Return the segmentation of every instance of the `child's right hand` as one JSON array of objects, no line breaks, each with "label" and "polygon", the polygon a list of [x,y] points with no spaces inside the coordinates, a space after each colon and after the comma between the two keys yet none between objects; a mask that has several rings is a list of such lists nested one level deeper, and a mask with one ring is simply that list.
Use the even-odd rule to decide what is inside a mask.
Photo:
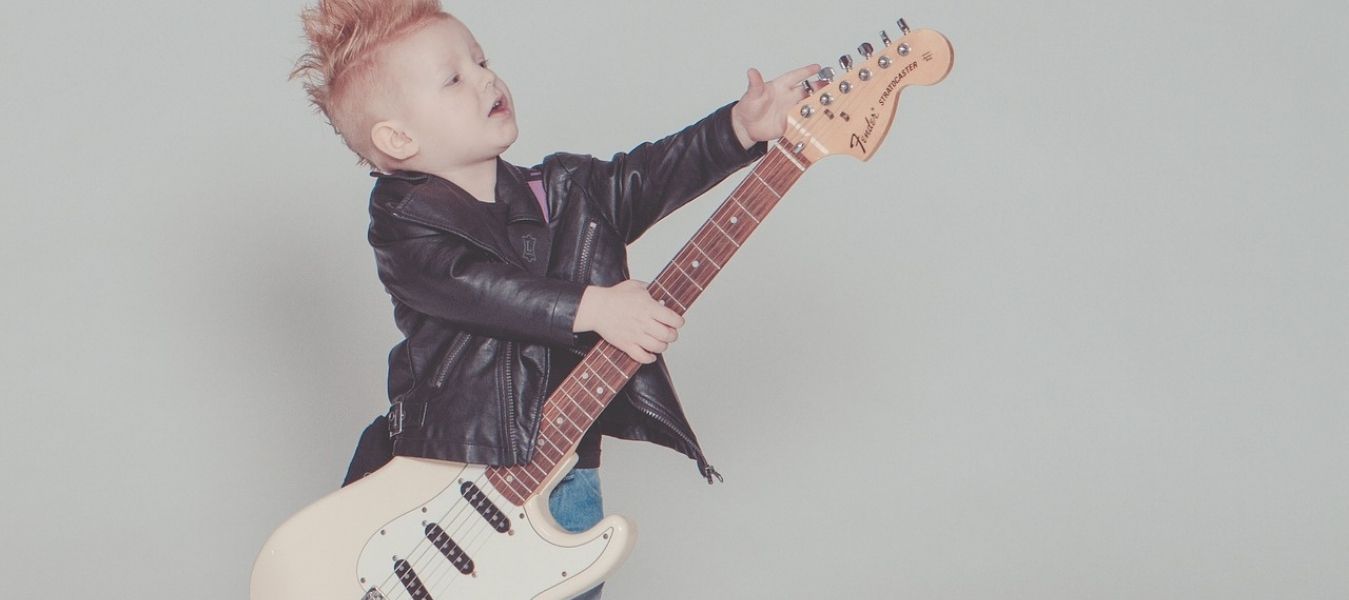
[{"label": "child's right hand", "polygon": [[648,364],[656,360],[655,354],[662,352],[678,338],[677,329],[684,324],[684,318],[652,298],[646,289],[647,283],[635,280],[627,280],[610,287],[588,286],[582,294],[573,327],[574,332],[594,331],[609,343],[622,350],[639,363]]}]

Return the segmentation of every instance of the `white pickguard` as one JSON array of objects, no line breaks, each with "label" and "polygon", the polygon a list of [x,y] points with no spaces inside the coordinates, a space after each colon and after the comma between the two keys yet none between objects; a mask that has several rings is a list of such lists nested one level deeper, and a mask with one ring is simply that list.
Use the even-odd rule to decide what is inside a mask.
[{"label": "white pickguard", "polygon": [[[254,566],[251,593],[252,600],[399,598],[459,599],[568,598],[597,585],[624,560],[635,542],[635,530],[625,518],[610,515],[590,530],[575,535],[562,530],[547,512],[547,495],[576,460],[572,456],[523,507],[512,504],[492,489],[481,466],[449,462],[399,457],[384,468],[314,503],[283,524],[269,539]],[[461,494],[462,481],[473,482],[509,520],[509,533],[501,533]],[[439,525],[472,563],[471,574],[464,574],[426,536],[426,523]],[[407,560],[422,587],[411,584],[414,594],[394,570],[397,559]]]}]

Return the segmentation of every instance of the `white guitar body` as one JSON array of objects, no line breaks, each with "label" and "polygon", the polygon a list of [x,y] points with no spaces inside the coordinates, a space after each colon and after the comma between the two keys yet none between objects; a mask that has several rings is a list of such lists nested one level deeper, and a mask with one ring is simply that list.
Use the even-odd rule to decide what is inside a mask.
[{"label": "white guitar body", "polygon": [[291,517],[269,537],[253,567],[251,600],[372,600],[381,598],[444,599],[566,599],[598,585],[624,561],[635,542],[635,527],[624,517],[608,516],[588,531],[573,534],[559,527],[548,511],[548,495],[576,461],[574,454],[542,484],[541,491],[519,506],[505,499],[487,479],[485,466],[398,456],[379,470],[323,498]]}]

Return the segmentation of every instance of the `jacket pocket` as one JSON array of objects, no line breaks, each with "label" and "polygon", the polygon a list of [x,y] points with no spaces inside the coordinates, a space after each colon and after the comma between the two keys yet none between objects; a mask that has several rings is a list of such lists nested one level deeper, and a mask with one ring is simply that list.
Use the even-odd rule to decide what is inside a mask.
[{"label": "jacket pocket", "polygon": [[459,332],[451,342],[445,357],[435,372],[432,381],[432,386],[437,389],[443,387],[452,366],[463,353],[471,338],[470,334],[466,332]]}]

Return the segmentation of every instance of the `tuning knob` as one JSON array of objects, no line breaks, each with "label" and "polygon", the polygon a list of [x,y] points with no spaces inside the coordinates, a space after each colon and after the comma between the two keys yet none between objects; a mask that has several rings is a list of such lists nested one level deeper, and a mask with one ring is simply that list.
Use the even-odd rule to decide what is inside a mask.
[{"label": "tuning knob", "polygon": [[850,72],[853,64],[852,56],[844,54],[839,59],[839,63],[845,72]]},{"label": "tuning knob", "polygon": [[909,27],[903,18],[897,19],[897,23],[903,35],[906,35],[910,33],[910,29]]},{"label": "tuning knob", "polygon": [[880,33],[880,38],[884,47],[889,47],[891,43],[891,40],[886,31],[882,30]]},{"label": "tuning knob", "polygon": [[830,67],[823,67],[818,73],[818,78],[822,81],[827,83],[833,80],[835,75],[834,70]]},{"label": "tuning knob", "polygon": [[809,81],[810,80],[802,80],[799,85],[804,91],[807,96],[811,95],[813,93],[813,89]]},{"label": "tuning knob", "polygon": [[858,51],[860,55],[864,57],[865,59],[869,59],[872,55],[874,50],[873,46],[869,43],[863,43],[858,47]]}]

